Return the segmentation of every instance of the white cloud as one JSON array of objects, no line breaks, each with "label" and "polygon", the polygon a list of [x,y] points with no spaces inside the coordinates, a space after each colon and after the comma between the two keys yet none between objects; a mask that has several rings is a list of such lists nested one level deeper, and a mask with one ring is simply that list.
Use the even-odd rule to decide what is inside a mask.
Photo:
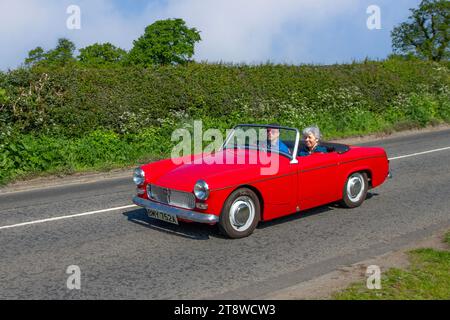
[{"label": "white cloud", "polygon": [[[57,38],[65,36],[74,41],[78,48],[97,42],[110,42],[126,49],[131,49],[132,41],[141,35],[145,27],[158,19],[179,17],[185,19],[189,26],[194,26],[202,31],[202,41],[197,47],[196,60],[246,62],[263,62],[269,60],[292,62],[300,62],[302,58],[308,56],[307,40],[304,36],[309,33],[309,38],[314,36],[314,31],[320,28],[331,19],[357,7],[358,0],[169,0],[164,3],[152,2],[142,11],[132,15],[122,11],[109,0],[18,0],[14,1],[0,0],[0,69],[13,68],[22,62],[30,50],[39,45],[49,50],[55,46]],[[82,17],[82,30],[70,30],[66,29],[67,7],[72,4],[80,5]]]},{"label": "white cloud", "polygon": [[47,36],[48,30],[54,28],[55,19],[53,19],[55,12],[55,6],[42,6],[40,1],[12,1],[0,0],[0,41],[1,45],[0,52],[0,68],[13,67],[17,64],[28,50],[39,45],[46,45],[50,42],[55,42],[55,40]]},{"label": "white cloud", "polygon": [[293,48],[302,45],[302,39],[296,37],[295,30],[285,34],[284,28],[288,25],[298,28],[313,29],[322,24],[326,24],[327,20],[354,6],[357,1],[353,0],[343,0],[339,1],[325,0],[248,0],[244,1],[234,0],[218,0],[214,1],[202,0],[169,0],[167,12],[175,16],[182,16],[191,25],[198,27],[202,32],[203,41],[199,44],[196,57],[198,59],[253,62],[270,60],[274,58],[273,46],[275,42],[283,43],[283,51],[288,54],[286,61],[293,57]]},{"label": "white cloud", "polygon": [[[41,46],[45,49],[50,49],[55,47],[58,38],[66,37],[75,42],[78,48],[97,42],[110,42],[116,45],[128,48],[132,46],[132,42],[143,30],[146,19],[150,24],[153,20],[142,14],[136,20],[132,17],[125,17],[109,0],[65,0],[61,1],[47,0],[20,0],[14,1],[0,0],[0,41],[2,45],[0,49],[0,69],[13,68],[23,62],[29,51],[37,46]],[[81,9],[81,30],[69,30],[66,26],[66,21],[69,17],[66,11],[70,4],[77,4]]]}]

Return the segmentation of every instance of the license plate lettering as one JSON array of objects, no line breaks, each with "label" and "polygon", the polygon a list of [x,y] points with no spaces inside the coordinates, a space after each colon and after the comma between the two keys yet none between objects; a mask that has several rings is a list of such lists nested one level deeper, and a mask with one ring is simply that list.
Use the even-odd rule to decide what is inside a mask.
[{"label": "license plate lettering", "polygon": [[167,222],[178,225],[178,221],[176,216],[174,216],[164,213],[152,210],[147,210],[148,214],[149,217],[153,218]]}]

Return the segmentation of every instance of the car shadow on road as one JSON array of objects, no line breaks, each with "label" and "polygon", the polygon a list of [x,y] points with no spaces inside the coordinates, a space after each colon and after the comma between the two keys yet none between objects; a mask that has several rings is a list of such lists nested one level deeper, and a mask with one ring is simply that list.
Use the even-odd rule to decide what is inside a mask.
[{"label": "car shadow on road", "polygon": [[[280,224],[287,223],[291,221],[308,218],[309,217],[323,213],[329,212],[335,210],[352,210],[347,208],[344,208],[337,202],[332,203],[318,207],[299,212],[295,213],[282,217],[272,220],[264,222],[260,222],[257,229],[263,229]],[[370,192],[367,194],[366,201],[374,197],[379,194]]]},{"label": "car shadow on road", "polygon": [[263,229],[277,225],[282,224],[301,219],[305,219],[305,218],[323,213],[331,211],[336,209],[337,205],[331,204],[329,205],[323,206],[308,210],[294,213],[272,220],[268,221],[263,221],[259,223],[257,229]]},{"label": "car shadow on road", "polygon": [[132,211],[124,212],[123,215],[127,217],[129,221],[153,230],[185,238],[196,240],[208,240],[212,237],[217,238],[224,238],[218,230],[217,226],[208,225],[197,223],[191,223],[179,222],[179,225],[172,224],[148,217],[145,209],[137,209]]},{"label": "car shadow on road", "polygon": [[[145,209],[138,209],[122,213],[129,221],[144,227],[161,232],[177,236],[194,240],[208,240],[211,238],[228,239],[220,233],[217,225],[210,225],[198,223],[191,223],[179,222],[179,225],[172,224],[148,217]],[[260,222],[257,229],[264,229],[276,225],[286,223],[300,219],[304,219],[319,214],[335,210],[352,210],[343,208],[337,203],[333,203],[323,206],[292,214],[269,221],[265,222]],[[370,199],[379,194],[369,192],[366,199]]]}]

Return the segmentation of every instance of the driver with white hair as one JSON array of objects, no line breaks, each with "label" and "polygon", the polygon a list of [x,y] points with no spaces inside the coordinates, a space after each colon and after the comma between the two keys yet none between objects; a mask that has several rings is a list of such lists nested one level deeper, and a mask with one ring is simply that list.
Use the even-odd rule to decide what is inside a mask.
[{"label": "driver with white hair", "polygon": [[299,156],[307,156],[313,153],[319,152],[320,153],[327,153],[328,151],[326,147],[319,145],[319,141],[321,137],[319,128],[315,126],[311,126],[304,129],[302,133],[303,134],[304,144],[300,150],[299,152]]}]

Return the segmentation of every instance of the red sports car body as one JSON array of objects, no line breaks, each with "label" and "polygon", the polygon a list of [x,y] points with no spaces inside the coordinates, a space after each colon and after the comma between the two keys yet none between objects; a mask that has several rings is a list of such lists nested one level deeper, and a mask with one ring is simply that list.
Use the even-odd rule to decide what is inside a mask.
[{"label": "red sports car body", "polygon": [[[328,153],[313,153],[307,156],[299,156],[298,150],[302,147],[298,130],[285,127],[275,127],[281,130],[291,130],[295,139],[285,142],[289,146],[290,154],[285,154],[259,148],[253,148],[251,144],[225,146],[220,150],[211,154],[203,154],[181,158],[164,160],[148,164],[136,169],[134,179],[137,186],[137,195],[132,199],[135,204],[146,208],[151,217],[177,224],[179,220],[213,224],[218,223],[223,233],[232,238],[241,238],[251,234],[259,221],[267,221],[315,207],[338,201],[347,207],[357,207],[365,200],[368,189],[374,188],[382,184],[389,175],[389,163],[385,150],[377,147],[360,147],[331,143],[320,143],[327,148]],[[264,156],[277,156],[276,173],[263,174],[262,169],[268,167],[267,160],[260,156],[262,152]],[[268,126],[240,125],[234,128],[264,128]]]}]

